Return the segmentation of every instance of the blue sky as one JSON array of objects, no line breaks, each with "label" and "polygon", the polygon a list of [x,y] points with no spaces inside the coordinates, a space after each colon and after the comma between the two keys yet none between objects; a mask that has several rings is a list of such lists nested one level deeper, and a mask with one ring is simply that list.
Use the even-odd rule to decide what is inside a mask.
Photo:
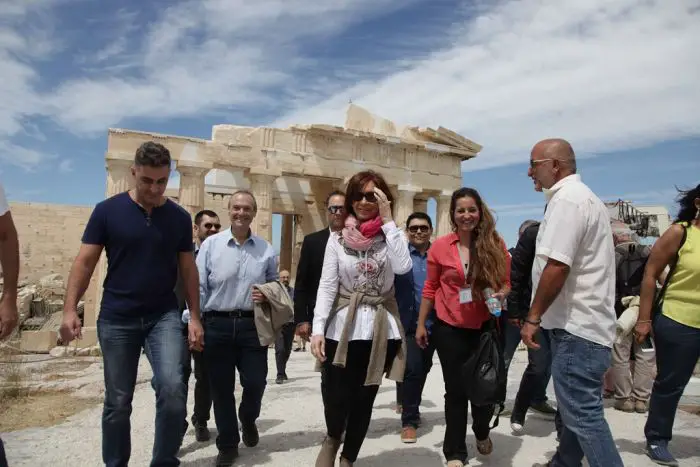
[{"label": "blue sky", "polygon": [[[464,164],[464,184],[478,188],[499,218],[498,228],[511,245],[520,221],[541,214],[542,195],[535,193],[525,173],[530,147],[539,139],[555,136],[569,138],[578,154],[583,178],[605,200],[621,198],[644,204],[664,204],[674,211],[674,186],[695,186],[700,179],[700,62],[696,58],[700,45],[700,3],[696,0],[571,0],[567,1],[347,0],[316,2],[305,0],[187,0],[181,1],[3,0],[0,18],[0,176],[11,200],[93,205],[104,196],[106,128],[116,127],[209,138],[213,124],[284,125],[291,123],[343,123],[348,100],[401,124],[451,128],[485,146],[481,156]],[[279,219],[273,221],[278,236]]]}]

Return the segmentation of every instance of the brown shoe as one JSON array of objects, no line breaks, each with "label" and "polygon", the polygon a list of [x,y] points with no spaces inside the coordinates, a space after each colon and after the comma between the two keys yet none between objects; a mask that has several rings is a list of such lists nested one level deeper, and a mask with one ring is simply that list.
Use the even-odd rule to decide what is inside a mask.
[{"label": "brown shoe", "polygon": [[338,451],[340,447],[340,441],[334,439],[330,437],[326,437],[323,442],[319,453],[316,460],[315,467],[335,467],[335,459]]},{"label": "brown shoe", "polygon": [[634,408],[635,412],[642,414],[646,413],[648,410],[648,406],[646,402],[640,400],[636,400],[634,404]]},{"label": "brown shoe", "polygon": [[477,449],[480,454],[484,455],[488,455],[492,453],[493,449],[493,444],[489,436],[487,439],[481,441],[477,440],[476,445],[477,443]]},{"label": "brown shoe", "polygon": [[339,467],[352,467],[353,465],[353,463],[346,459],[342,457],[340,459]]},{"label": "brown shoe", "polygon": [[416,443],[417,439],[417,433],[416,428],[411,426],[407,426],[402,428],[401,433],[401,442],[408,444]]},{"label": "brown shoe", "polygon": [[614,404],[614,408],[617,410],[625,412],[630,413],[635,411],[635,406],[634,402],[628,399],[617,399]]}]

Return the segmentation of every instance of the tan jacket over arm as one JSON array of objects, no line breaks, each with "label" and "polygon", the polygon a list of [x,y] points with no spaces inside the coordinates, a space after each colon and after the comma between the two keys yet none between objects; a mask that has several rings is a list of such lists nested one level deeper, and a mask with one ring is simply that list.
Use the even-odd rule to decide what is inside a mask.
[{"label": "tan jacket over arm", "polygon": [[294,304],[285,286],[280,281],[274,281],[263,284],[256,284],[255,287],[267,298],[266,302],[254,304],[254,320],[259,340],[261,346],[268,346],[274,343],[281,332],[283,326],[293,320],[294,314]]}]

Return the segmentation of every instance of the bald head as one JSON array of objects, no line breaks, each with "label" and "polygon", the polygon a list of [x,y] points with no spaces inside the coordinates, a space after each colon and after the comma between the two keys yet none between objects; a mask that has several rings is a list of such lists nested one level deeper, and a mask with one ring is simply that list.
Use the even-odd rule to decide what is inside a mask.
[{"label": "bald head", "polygon": [[557,138],[553,138],[540,141],[533,147],[532,154],[541,156],[537,158],[545,159],[546,158],[556,160],[562,162],[566,171],[567,168],[569,173],[576,173],[576,163],[574,150],[569,142],[563,139]]}]

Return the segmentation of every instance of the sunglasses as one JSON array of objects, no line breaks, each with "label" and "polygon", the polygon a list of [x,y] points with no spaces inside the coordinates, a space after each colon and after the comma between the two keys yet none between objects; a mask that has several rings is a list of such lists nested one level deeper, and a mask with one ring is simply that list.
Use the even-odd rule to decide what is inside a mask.
[{"label": "sunglasses", "polygon": [[363,193],[361,192],[356,194],[353,198],[354,202],[359,202],[363,200],[364,199],[369,203],[377,203],[377,198],[375,193],[373,192],[365,192]]},{"label": "sunglasses", "polygon": [[330,206],[329,205],[328,210],[331,214],[338,214],[343,212],[344,210],[344,206]]},{"label": "sunglasses", "polygon": [[221,224],[217,223],[206,223],[203,225],[205,229],[212,229],[212,227],[218,230],[221,228]]},{"label": "sunglasses", "polygon": [[545,162],[552,161],[553,159],[549,158],[551,159],[530,160],[530,168],[535,169],[538,164]]},{"label": "sunglasses", "polygon": [[413,225],[408,228],[409,232],[414,233],[420,232],[423,233],[427,233],[430,229],[430,227],[425,225]]}]

